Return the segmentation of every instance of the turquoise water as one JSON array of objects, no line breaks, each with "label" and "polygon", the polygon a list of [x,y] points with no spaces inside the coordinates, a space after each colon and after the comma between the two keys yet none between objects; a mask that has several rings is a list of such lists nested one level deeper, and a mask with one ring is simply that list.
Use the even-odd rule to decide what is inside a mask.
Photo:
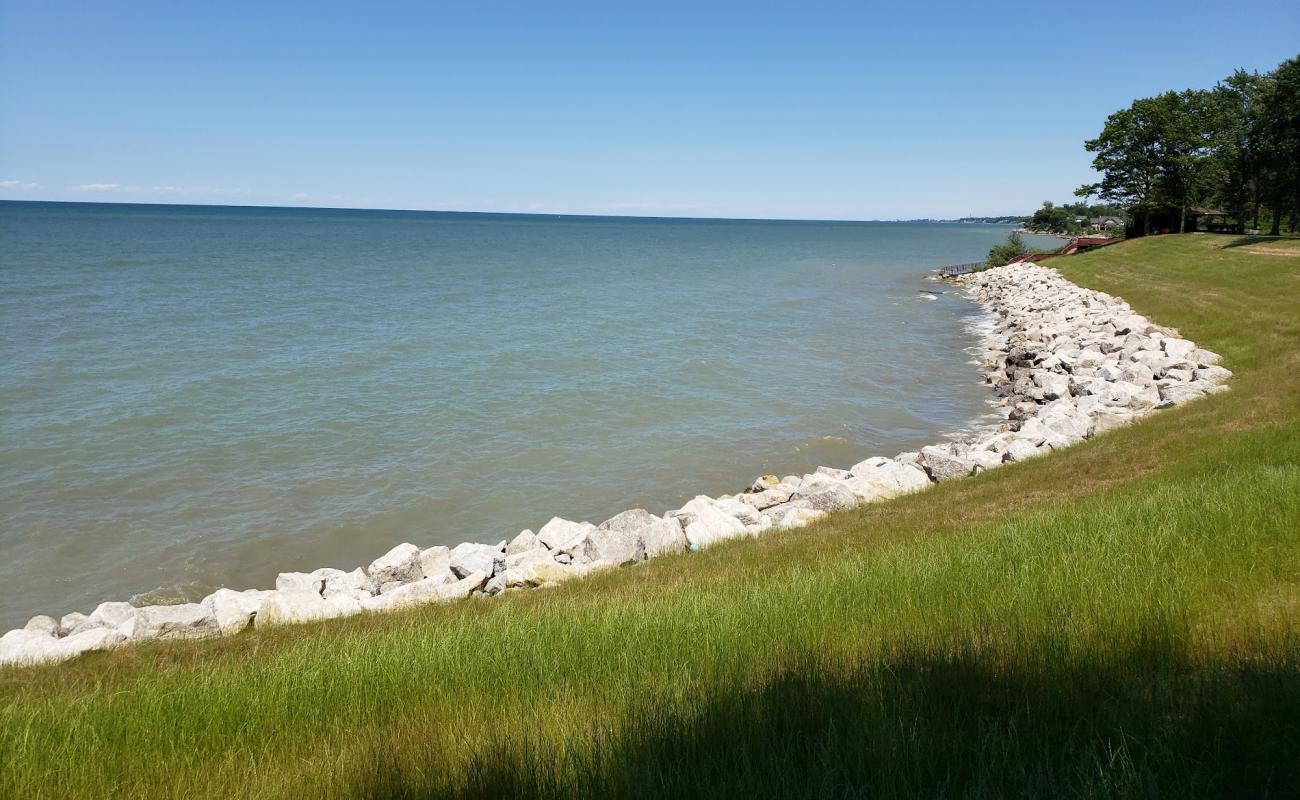
[{"label": "turquoise water", "polygon": [[917,447],[986,411],[963,322],[976,310],[960,297],[921,298],[926,268],[979,258],[1008,228],[982,225],[711,221],[270,209],[2,203],[0,207],[3,430],[0,458],[0,624],[19,625],[28,614],[87,610],[100,600],[201,595],[215,586],[271,586],[278,571],[364,564],[398,542],[498,541],[557,515],[599,521],[631,505],[661,513],[695,494],[733,492],[762,472],[789,473]]}]

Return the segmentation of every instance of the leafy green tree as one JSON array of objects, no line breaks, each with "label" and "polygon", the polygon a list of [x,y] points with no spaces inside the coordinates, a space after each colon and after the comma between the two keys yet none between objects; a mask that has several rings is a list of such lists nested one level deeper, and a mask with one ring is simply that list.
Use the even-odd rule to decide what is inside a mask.
[{"label": "leafy green tree", "polygon": [[[1161,168],[1164,158],[1162,146],[1163,130],[1160,105],[1153,97],[1134,101],[1130,107],[1109,115],[1099,137],[1085,142],[1085,149],[1094,154],[1093,167],[1103,176],[1099,182],[1080,187],[1075,194],[1082,197],[1093,196],[1116,202],[1138,213],[1152,210],[1155,192],[1161,179]],[[1148,220],[1146,233],[1150,231]]]},{"label": "leafy green tree", "polygon": [[1004,266],[1013,259],[1029,252],[1019,232],[1014,230],[1008,237],[1007,241],[991,248],[986,259],[986,264],[991,267]]},{"label": "leafy green tree", "polygon": [[1260,111],[1257,123],[1259,141],[1262,192],[1272,213],[1271,235],[1279,235],[1282,219],[1289,210],[1294,215],[1300,208],[1300,59],[1294,58],[1282,63],[1269,77],[1260,94]]},{"label": "leafy green tree", "polygon": [[1212,146],[1216,169],[1215,202],[1232,213],[1236,219],[1238,232],[1244,231],[1246,219],[1251,219],[1253,228],[1258,228],[1260,200],[1261,142],[1260,116],[1261,96],[1267,79],[1259,74],[1239,70],[1218,84],[1212,91],[1215,119],[1215,132]]},{"label": "leafy green tree", "polygon": [[1217,122],[1216,113],[1218,106],[1214,103],[1212,93],[1204,90],[1188,90],[1180,93],[1168,92],[1158,97],[1159,121],[1162,131],[1159,187],[1179,210],[1179,233],[1185,232],[1186,213],[1192,205],[1202,202],[1214,186],[1217,165],[1213,146]]}]

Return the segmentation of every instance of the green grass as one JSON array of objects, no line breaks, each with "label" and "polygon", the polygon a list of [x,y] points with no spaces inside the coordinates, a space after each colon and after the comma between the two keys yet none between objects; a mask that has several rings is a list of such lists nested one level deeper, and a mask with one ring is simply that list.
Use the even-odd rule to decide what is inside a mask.
[{"label": "green grass", "polygon": [[399,614],[250,633],[217,642],[143,647],[90,656],[58,667],[0,670],[0,797],[442,797],[562,796],[713,797],[1299,796],[1300,769],[1300,242],[1268,243],[1293,255],[1254,252],[1226,237],[1194,235],[1136,240],[1051,263],[1080,283],[1122,295],[1138,309],[1222,354],[1237,376],[1229,391],[1051,456],[887,503],[838,514],[808,529],[729,544],[599,576],[581,584]]}]

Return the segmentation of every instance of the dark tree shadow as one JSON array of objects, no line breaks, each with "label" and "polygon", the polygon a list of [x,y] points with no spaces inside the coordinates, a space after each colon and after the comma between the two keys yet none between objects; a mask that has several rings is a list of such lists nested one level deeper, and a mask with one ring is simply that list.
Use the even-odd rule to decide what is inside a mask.
[{"label": "dark tree shadow", "polygon": [[509,731],[456,775],[431,780],[421,766],[379,756],[355,788],[355,796],[371,798],[634,797],[782,798],[977,797],[1300,797],[1300,677],[1294,669],[1242,664],[1194,668],[1168,652],[1140,651],[1093,662],[1030,668],[998,663],[994,656],[937,660],[906,655],[831,679],[813,663],[787,668],[754,690],[736,689],[701,698],[689,711],[650,700],[616,725],[595,721],[586,741],[556,745]]},{"label": "dark tree shadow", "polygon": [[1224,249],[1234,248],[1280,240],[1295,237],[1262,235],[1255,236],[1239,236],[1223,246]]}]

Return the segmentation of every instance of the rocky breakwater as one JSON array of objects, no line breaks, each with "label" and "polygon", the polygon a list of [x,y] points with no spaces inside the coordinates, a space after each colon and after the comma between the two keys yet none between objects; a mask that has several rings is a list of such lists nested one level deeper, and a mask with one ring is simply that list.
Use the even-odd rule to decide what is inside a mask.
[{"label": "rocky breakwater", "polygon": [[197,603],[136,607],[124,602],[104,602],[87,614],[33,617],[25,627],[0,636],[0,664],[49,663],[137,642],[212,638],[261,627],[381,612],[559,584],[600,570],[639,563],[663,555],[697,550],[725,540],[802,527],[829,512],[923,490],[934,483],[967,476],[1063,448],[1161,409],[1224,389],[1231,372],[1219,366],[1219,357],[1138,315],[1121,299],[1075,286],[1050,269],[1024,263],[957,278],[990,313],[992,325],[985,336],[983,367],[994,394],[997,421],[945,442],[888,458],[874,456],[843,470],[824,466],[805,476],[762,476],[741,493],[714,498],[701,495],[659,517],[641,508],[624,511],[598,525],[553,518],[535,532],[526,529],[507,541],[427,547],[402,543],[364,567],[281,573],[274,589],[237,591],[222,588]]}]

